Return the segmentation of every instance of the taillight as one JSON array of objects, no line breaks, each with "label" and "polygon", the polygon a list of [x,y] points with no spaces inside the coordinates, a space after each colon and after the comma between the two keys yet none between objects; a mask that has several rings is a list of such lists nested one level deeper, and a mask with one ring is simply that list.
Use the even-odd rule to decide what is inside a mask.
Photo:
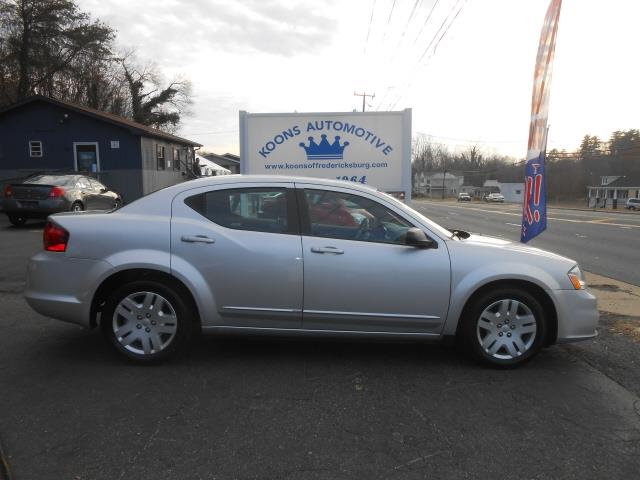
[{"label": "taillight", "polygon": [[53,187],[50,192],[49,195],[50,198],[57,198],[61,197],[65,194],[65,190],[63,188],[59,187],[55,186],[57,187]]},{"label": "taillight", "polygon": [[45,250],[56,252],[65,252],[69,237],[69,232],[53,222],[47,222],[44,229],[43,240]]},{"label": "taillight", "polygon": [[5,198],[9,198],[12,197],[13,194],[11,185],[6,185],[4,191],[4,196]]}]

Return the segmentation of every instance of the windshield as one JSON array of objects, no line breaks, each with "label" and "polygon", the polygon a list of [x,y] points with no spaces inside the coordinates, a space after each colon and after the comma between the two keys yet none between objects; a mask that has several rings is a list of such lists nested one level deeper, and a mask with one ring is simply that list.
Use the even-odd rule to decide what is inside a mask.
[{"label": "windshield", "polygon": [[67,176],[53,175],[36,175],[31,177],[24,181],[25,184],[37,184],[48,185],[63,186],[68,184],[71,178]]}]

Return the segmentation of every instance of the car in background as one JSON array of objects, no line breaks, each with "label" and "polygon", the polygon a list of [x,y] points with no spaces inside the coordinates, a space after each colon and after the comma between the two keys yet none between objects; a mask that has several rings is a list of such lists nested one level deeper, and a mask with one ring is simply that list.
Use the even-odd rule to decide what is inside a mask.
[{"label": "car in background", "polygon": [[499,193],[491,193],[484,197],[485,202],[502,203],[504,203],[505,200],[503,195]]},{"label": "car in background", "polygon": [[458,194],[457,200],[458,202],[465,201],[471,201],[471,197],[468,193],[462,192]]},{"label": "car in background", "polygon": [[640,198],[629,198],[627,201],[626,208],[632,210],[640,210]]},{"label": "car in background", "polygon": [[122,200],[119,194],[110,190],[103,184],[91,177],[75,174],[38,174],[28,177],[24,182],[9,184],[5,186],[2,202],[2,209],[14,226],[22,226],[29,218],[38,218],[43,219],[51,214],[68,211],[99,210],[112,210],[118,208],[122,205]]},{"label": "car in background", "polygon": [[[30,259],[24,296],[31,307],[43,315],[88,327],[100,327],[109,343],[123,356],[140,363],[158,362],[185,348],[197,333],[393,339],[416,341],[458,340],[473,357],[499,367],[520,365],[551,344],[594,338],[598,319],[595,296],[587,289],[578,265],[571,259],[518,243],[444,228],[399,201],[368,186],[313,178],[234,175],[199,179],[167,187],[111,212],[63,213],[50,216],[43,233],[44,249]],[[274,197],[281,205],[273,207]]]}]

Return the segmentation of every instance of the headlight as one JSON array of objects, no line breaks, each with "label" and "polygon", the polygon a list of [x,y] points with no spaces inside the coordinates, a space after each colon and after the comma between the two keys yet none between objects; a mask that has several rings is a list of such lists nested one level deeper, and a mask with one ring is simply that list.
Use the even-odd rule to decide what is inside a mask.
[{"label": "headlight", "polygon": [[577,264],[568,272],[568,276],[574,288],[578,290],[586,288],[586,283],[582,273]]}]

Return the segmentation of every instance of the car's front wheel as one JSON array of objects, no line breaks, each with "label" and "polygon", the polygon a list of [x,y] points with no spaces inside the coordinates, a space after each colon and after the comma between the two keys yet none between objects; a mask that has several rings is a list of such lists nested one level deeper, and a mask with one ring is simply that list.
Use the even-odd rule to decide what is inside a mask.
[{"label": "car's front wheel", "polygon": [[544,345],[547,326],[544,308],[536,297],[526,290],[517,288],[505,288],[483,294],[475,299],[466,311],[461,326],[462,338],[468,351],[477,359],[495,366],[504,367],[512,367],[525,363],[536,355]]},{"label": "car's front wheel", "polygon": [[188,302],[178,290],[161,282],[147,280],[128,283],[116,290],[106,301],[101,318],[101,327],[106,337],[119,353],[130,359],[140,363],[151,363],[167,359],[185,348],[191,338],[194,324],[194,314]]}]

